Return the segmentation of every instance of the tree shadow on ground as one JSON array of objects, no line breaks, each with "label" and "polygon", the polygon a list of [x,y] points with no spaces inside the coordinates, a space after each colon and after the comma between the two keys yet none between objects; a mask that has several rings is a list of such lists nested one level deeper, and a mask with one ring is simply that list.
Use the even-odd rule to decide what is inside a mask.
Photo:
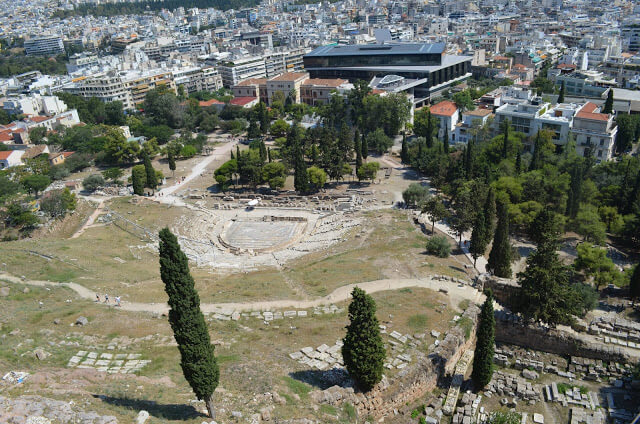
[{"label": "tree shadow on ground", "polygon": [[524,246],[518,246],[517,249],[519,256],[523,258],[527,258],[535,249],[534,247]]},{"label": "tree shadow on ground", "polygon": [[130,398],[125,395],[118,397],[94,394],[93,397],[99,399],[108,404],[131,410],[137,412],[141,410],[146,410],[152,416],[161,419],[173,421],[182,421],[195,418],[206,417],[206,415],[201,413],[191,405],[181,404],[160,404],[156,401],[140,399]]},{"label": "tree shadow on ground", "polygon": [[311,370],[297,371],[289,373],[289,376],[294,379],[308,384],[321,390],[324,390],[330,387],[337,385],[341,387],[352,387],[353,383],[346,369],[340,368],[332,368],[334,369],[322,370]]}]

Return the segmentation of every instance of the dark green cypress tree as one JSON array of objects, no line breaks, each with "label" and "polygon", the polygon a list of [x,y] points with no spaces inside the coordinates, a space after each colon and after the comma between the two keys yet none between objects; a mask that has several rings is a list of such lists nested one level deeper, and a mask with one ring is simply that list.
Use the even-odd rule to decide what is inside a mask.
[{"label": "dark green cypress tree", "polygon": [[267,150],[267,154],[268,162],[271,163],[272,161],[271,150],[269,147]]},{"label": "dark green cypress tree", "polygon": [[495,197],[495,193],[493,187],[490,187],[486,197],[484,206],[483,208],[485,220],[485,228],[487,240],[487,245],[491,242],[495,229],[496,208]]},{"label": "dark green cypress tree", "polygon": [[409,159],[408,145],[407,144],[406,135],[404,131],[403,133],[402,141],[401,154],[401,161],[403,164],[407,164],[410,162]]},{"label": "dark green cypress tree", "polygon": [[433,137],[435,126],[434,126],[430,109],[427,109],[427,128],[426,143],[426,147],[430,149],[433,145]]},{"label": "dark green cypress tree", "polygon": [[167,227],[159,232],[160,240],[159,250],[161,279],[164,283],[170,309],[168,318],[181,356],[180,364],[184,375],[194,392],[197,398],[204,401],[211,418],[215,418],[215,411],[213,407],[212,396],[214,391],[218,385],[219,377],[219,370],[205,320],[200,308],[200,301],[199,296],[194,286],[194,281],[189,271],[187,256],[181,250],[176,237]]},{"label": "dark green cypress tree", "polygon": [[470,243],[469,250],[474,260],[474,269],[476,266],[477,258],[483,255],[486,249],[488,241],[487,232],[485,227],[486,223],[485,212],[481,210],[477,214],[473,226]]},{"label": "dark green cypress tree", "polygon": [[509,136],[510,123],[508,119],[506,119],[503,123],[503,141],[502,156],[504,160],[508,157],[509,149],[510,145]]},{"label": "dark green cypress tree", "polygon": [[516,158],[515,167],[516,176],[518,176],[521,174],[522,170],[522,165],[521,152],[519,151],[518,150]]},{"label": "dark green cypress tree", "polygon": [[570,187],[569,187],[567,203],[566,214],[569,218],[575,218],[578,212],[582,196],[582,187],[584,176],[582,163],[575,163],[570,172]]},{"label": "dark green cypress tree", "polygon": [[487,289],[486,294],[486,299],[482,306],[479,321],[477,333],[477,338],[473,363],[472,378],[476,391],[483,389],[491,380],[493,373],[494,343],[495,339],[495,321],[493,305],[493,297],[491,291]]},{"label": "dark green cypress tree", "polygon": [[145,154],[144,159],[144,165],[146,177],[146,184],[149,188],[154,189],[157,187],[157,180],[155,171],[151,163],[149,156]]},{"label": "dark green cypress tree", "polygon": [[356,128],[354,139],[354,148],[356,156],[355,162],[356,168],[356,172],[358,168],[359,169],[362,164],[362,155],[361,138],[358,130]]},{"label": "dark green cypress tree", "polygon": [[565,82],[563,81],[562,80],[561,87],[557,101],[557,103],[564,103],[565,93]]},{"label": "dark green cypress tree", "polygon": [[247,137],[250,139],[254,139],[259,137],[261,133],[257,122],[255,119],[251,119],[249,123],[249,126],[247,132]]},{"label": "dark green cypress tree", "polygon": [[369,149],[367,139],[363,133],[361,147],[362,158],[365,160],[367,159]]},{"label": "dark green cypress tree", "polygon": [[301,148],[297,145],[296,149],[294,169],[294,184],[295,190],[301,193],[306,193],[309,189],[309,184],[306,163],[305,163]]},{"label": "dark green cypress tree", "polygon": [[629,286],[630,294],[631,299],[634,300],[640,298],[640,264],[637,264],[631,277]]},{"label": "dark green cypress tree", "polygon": [[232,149],[230,152],[230,158],[231,160],[235,159],[235,157]]},{"label": "dark green cypress tree", "polygon": [[449,139],[448,130],[446,127],[445,130],[442,142],[443,148],[443,152],[446,154],[450,153],[449,152]]},{"label": "dark green cypress tree", "polygon": [[635,206],[639,199],[640,193],[640,170],[636,177],[633,189],[632,190],[627,199],[625,209],[625,213],[629,214],[633,213]]},{"label": "dark green cypress tree", "polygon": [[172,176],[176,175],[175,174],[176,166],[175,157],[173,151],[170,149],[168,149],[168,160],[169,168],[172,172]]},{"label": "dark green cypress tree", "polygon": [[614,96],[613,89],[609,89],[606,101],[602,110],[602,113],[608,114],[612,114],[613,112]]},{"label": "dark green cypress tree", "polygon": [[503,278],[510,278],[512,273],[510,264],[511,260],[511,247],[509,239],[509,221],[507,205],[504,201],[498,201],[496,206],[498,219],[495,234],[493,240],[493,245],[488,260],[487,270],[496,276]]},{"label": "dark green cypress tree", "polygon": [[145,170],[143,166],[137,165],[132,168],[132,182],[133,190],[134,194],[139,195],[144,195],[144,187],[146,178],[145,174]]},{"label": "dark green cypress tree", "polygon": [[542,159],[541,161],[542,152],[540,132],[536,132],[536,137],[534,143],[534,150],[529,168],[529,171],[537,170],[541,166]]},{"label": "dark green cypress tree", "polygon": [[236,145],[236,159],[240,159],[240,150],[239,145]]},{"label": "dark green cypress tree", "polygon": [[355,287],[352,292],[352,301],[349,307],[349,315],[350,323],[347,327],[347,332],[343,341],[342,353],[346,369],[361,389],[366,392],[375,386],[382,378],[383,364],[386,354],[385,348],[381,337],[378,320],[375,315],[376,309],[375,301],[362,289]]},{"label": "dark green cypress tree", "polygon": [[266,146],[264,141],[261,141],[259,145],[259,154],[261,159],[263,163],[267,160],[268,155]]},{"label": "dark green cypress tree", "polygon": [[471,140],[469,140],[465,149],[464,154],[464,166],[466,179],[469,180],[473,178],[473,154],[474,142]]}]

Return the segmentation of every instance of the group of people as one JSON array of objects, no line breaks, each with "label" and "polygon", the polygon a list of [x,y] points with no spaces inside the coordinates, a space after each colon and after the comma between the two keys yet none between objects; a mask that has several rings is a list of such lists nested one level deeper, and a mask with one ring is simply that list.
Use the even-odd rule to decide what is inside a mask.
[{"label": "group of people", "polygon": [[[115,299],[115,307],[121,307],[121,301],[120,296],[116,296]],[[110,304],[110,302],[108,294],[105,294],[104,297],[104,302],[102,303]],[[100,295],[96,293],[96,302],[100,303],[101,301]]]}]

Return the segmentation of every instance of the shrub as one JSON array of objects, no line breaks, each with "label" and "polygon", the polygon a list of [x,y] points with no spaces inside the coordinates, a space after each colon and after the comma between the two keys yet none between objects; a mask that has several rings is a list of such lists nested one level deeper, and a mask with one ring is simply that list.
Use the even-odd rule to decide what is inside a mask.
[{"label": "shrub", "polygon": [[433,236],[427,241],[426,248],[428,254],[442,258],[446,258],[450,255],[451,247],[446,236]]},{"label": "shrub", "polygon": [[93,174],[86,177],[83,181],[83,188],[88,191],[94,191],[100,187],[104,186],[105,181],[102,175],[98,174]]}]

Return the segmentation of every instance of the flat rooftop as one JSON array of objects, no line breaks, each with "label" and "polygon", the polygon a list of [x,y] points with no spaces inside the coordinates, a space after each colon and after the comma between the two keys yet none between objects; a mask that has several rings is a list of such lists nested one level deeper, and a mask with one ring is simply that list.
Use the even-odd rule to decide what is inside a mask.
[{"label": "flat rooftop", "polygon": [[305,70],[316,70],[314,69],[323,70],[331,69],[348,70],[356,70],[373,71],[394,73],[395,72],[433,72],[452,65],[472,60],[472,56],[443,55],[441,65],[432,65],[422,66],[418,65],[396,66],[368,65],[363,66],[347,67],[332,66],[328,67],[317,67],[311,66],[305,67]]},{"label": "flat rooftop", "polygon": [[377,44],[355,45],[331,45],[319,47],[304,56],[308,57],[339,56],[345,56],[364,55],[368,56],[377,55],[408,55],[431,54],[442,54],[446,48],[445,43],[396,43],[394,44]]}]

